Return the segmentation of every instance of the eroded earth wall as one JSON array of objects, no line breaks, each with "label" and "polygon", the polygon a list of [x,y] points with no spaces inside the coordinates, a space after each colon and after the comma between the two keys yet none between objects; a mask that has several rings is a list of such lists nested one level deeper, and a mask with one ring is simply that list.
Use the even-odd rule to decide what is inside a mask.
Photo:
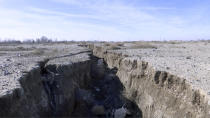
[{"label": "eroded earth wall", "polygon": [[5,117],[44,117],[61,116],[59,117],[66,116],[70,116],[73,111],[73,109],[75,102],[75,88],[85,88],[90,78],[90,68],[91,64],[90,60],[87,61],[79,62],[66,65],[46,65],[46,68],[52,72],[58,75],[62,75],[61,77],[55,78],[48,84],[44,84],[43,77],[41,73],[42,69],[38,66],[29,72],[25,73],[25,75],[20,79],[21,87],[16,89],[10,93],[8,93],[4,96],[0,96],[0,116]]},{"label": "eroded earth wall", "polygon": [[209,111],[208,99],[205,94],[202,93],[202,90],[196,90],[192,89],[191,85],[187,83],[185,79],[177,76],[179,75],[173,75],[167,72],[163,71],[156,70],[147,62],[143,61],[136,57],[129,57],[120,53],[115,53],[114,51],[105,49],[101,46],[93,45],[88,46],[93,50],[93,54],[98,57],[104,58],[109,67],[117,67],[118,69],[117,74],[120,80],[126,88],[124,93],[127,98],[134,101],[143,112],[143,118],[210,118]]}]

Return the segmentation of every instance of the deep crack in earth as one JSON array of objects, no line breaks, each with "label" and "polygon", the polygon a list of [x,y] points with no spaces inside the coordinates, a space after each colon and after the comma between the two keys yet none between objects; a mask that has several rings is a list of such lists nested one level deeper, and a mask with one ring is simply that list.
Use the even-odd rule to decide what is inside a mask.
[{"label": "deep crack in earth", "polygon": [[[117,71],[117,68],[111,68],[113,69],[108,68],[106,64],[103,59],[100,59],[92,55],[91,56],[91,67],[90,74],[91,80],[87,83],[86,87],[77,87],[75,90],[75,98],[74,105],[71,116],[74,117],[91,117],[89,118],[96,117],[113,118],[136,117],[142,117],[142,112],[135,103],[125,98],[123,94],[124,87],[116,75]],[[59,117],[63,114],[61,110],[59,110],[59,102],[62,96],[59,81],[61,81],[62,76],[57,68],[53,68],[50,66],[44,66],[50,60],[46,60],[40,63],[41,71],[41,76],[42,81],[45,91],[48,96],[48,103],[52,112],[50,116]]]}]

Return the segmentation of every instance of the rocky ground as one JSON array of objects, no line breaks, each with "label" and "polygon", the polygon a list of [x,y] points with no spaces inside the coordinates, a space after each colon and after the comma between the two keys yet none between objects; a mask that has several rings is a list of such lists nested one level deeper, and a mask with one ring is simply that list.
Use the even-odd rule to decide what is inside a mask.
[{"label": "rocky ground", "polygon": [[[66,44],[62,43],[40,44],[20,44],[0,45],[0,98],[13,93],[14,89],[21,88],[20,79],[34,69],[40,67],[40,62],[44,63],[44,60],[48,59],[47,63],[50,68],[42,74],[42,66],[38,78],[42,79],[54,78],[56,74],[63,74],[64,79],[59,79],[61,88],[56,88],[57,82],[47,82],[40,85],[40,80],[35,83],[33,89],[29,86],[25,87],[26,93],[22,99],[31,99],[30,91],[36,93],[36,88],[45,89],[40,91],[39,95],[44,91],[48,96],[49,104],[53,103],[52,108],[58,104],[55,99],[54,92],[58,90],[65,94],[64,97],[74,99],[73,103],[70,106],[75,108],[71,110],[71,115],[77,117],[89,116],[111,117],[123,116],[136,117],[141,117],[145,118],[150,117],[160,118],[174,117],[201,118],[210,114],[206,105],[206,100],[208,104],[209,99],[202,99],[210,96],[210,52],[210,43],[206,41],[186,42],[175,41],[173,42],[111,42],[102,42],[70,43]],[[43,99],[47,99],[46,94],[37,100],[31,100],[36,103]],[[57,67],[66,70],[65,73],[57,71]],[[51,70],[49,65],[56,65],[56,69]],[[30,83],[30,79],[24,83]],[[0,104],[4,103],[0,99]],[[34,106],[34,108],[39,108],[39,106]],[[82,66],[78,65],[83,62]],[[71,66],[76,63],[75,67]],[[180,113],[178,117],[177,111]]]},{"label": "rocky ground", "polygon": [[[0,116],[5,117],[20,117],[24,116],[31,117],[32,114],[35,117],[58,117],[62,116],[85,117],[125,117],[127,115],[131,117],[141,117],[141,113],[133,102],[123,97],[122,93],[123,87],[116,75],[117,70],[112,70],[107,67],[103,59],[98,59],[97,57],[91,56],[91,51],[87,47],[79,46],[79,44],[34,44],[30,45],[22,44],[16,45],[0,46],[1,59],[0,78],[0,105],[5,106],[2,112],[0,112]],[[34,109],[33,112],[26,113],[25,109],[29,106],[31,106],[31,109]],[[67,100],[68,99],[67,103],[63,103]],[[69,104],[66,107],[65,104]],[[45,110],[41,109],[45,108]]]},{"label": "rocky ground", "polygon": [[209,80],[210,74],[210,43],[206,42],[182,42],[166,43],[168,42],[163,43],[163,42],[140,43],[136,42],[138,43],[126,43],[121,46],[122,49],[112,51],[118,53],[122,53],[123,55],[127,55],[131,57],[137,58],[145,61],[152,65],[156,70],[165,71],[178,76],[187,80],[187,82],[191,84],[195,89],[199,89],[204,90],[206,94],[210,95],[210,78]]},{"label": "rocky ground", "polygon": [[66,64],[78,62],[87,60],[89,59],[88,55],[84,53],[82,54],[75,55],[68,59],[68,55],[88,50],[81,47],[80,47],[76,44],[36,44],[32,45],[22,44],[18,44],[16,45],[5,45],[7,46],[1,45],[0,48],[0,96],[10,93],[13,89],[21,87],[20,86],[20,84],[18,80],[23,76],[23,74],[28,72],[32,69],[37,67],[39,61],[43,61],[44,59],[48,58],[61,57],[50,60],[49,63],[60,64]]},{"label": "rocky ground", "polygon": [[117,67],[118,69],[117,75],[122,83],[125,87],[127,92],[126,95],[131,99],[133,99],[141,110],[142,110],[144,118],[169,118],[167,117],[178,118],[182,117],[191,118],[206,118],[210,117],[210,111],[209,86],[209,53],[210,43],[207,41],[194,41],[188,42],[174,41],[169,42],[140,42],[106,43],[98,43],[90,44],[89,47],[93,49],[93,53],[99,57],[103,58],[108,63],[109,67]]}]

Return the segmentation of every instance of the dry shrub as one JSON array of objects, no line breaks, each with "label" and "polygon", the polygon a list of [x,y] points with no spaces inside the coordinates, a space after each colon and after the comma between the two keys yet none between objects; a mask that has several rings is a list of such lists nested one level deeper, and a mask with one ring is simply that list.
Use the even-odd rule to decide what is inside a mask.
[{"label": "dry shrub", "polygon": [[149,48],[153,49],[157,49],[157,46],[155,46],[148,42],[134,42],[133,44],[135,45],[130,46],[129,49],[149,49]]},{"label": "dry shrub", "polygon": [[45,53],[46,56],[56,56],[58,54],[59,50],[57,49],[53,49],[51,50],[50,50],[46,52]]},{"label": "dry shrub", "polygon": [[48,49],[44,48],[39,48],[37,49],[36,49],[32,52],[32,56],[33,55],[39,56],[44,54],[46,52],[44,51]]},{"label": "dry shrub", "polygon": [[107,47],[106,48],[110,50],[115,50],[120,49],[125,45],[122,43],[106,43],[103,45]]},{"label": "dry shrub", "polygon": [[29,48],[21,47],[2,47],[1,46],[0,51],[28,51],[33,50],[33,48]]},{"label": "dry shrub", "polygon": [[78,46],[84,47],[88,47],[88,43],[84,41],[80,42],[79,42]]},{"label": "dry shrub", "polygon": [[21,47],[17,47],[16,50],[19,51],[29,51],[35,49],[33,48],[29,48]]},{"label": "dry shrub", "polygon": [[164,43],[169,44],[180,44],[186,42],[184,41],[172,40],[170,41],[164,41]]},{"label": "dry shrub", "polygon": [[6,53],[0,53],[0,56],[8,54]]},{"label": "dry shrub", "polygon": [[117,46],[123,47],[125,45],[122,43],[116,43]]},{"label": "dry shrub", "polygon": [[14,48],[6,47],[2,47],[1,46],[0,51],[16,51],[16,49]]},{"label": "dry shrub", "polygon": [[107,49],[111,50],[115,50],[122,49],[118,46],[109,46],[109,48]]},{"label": "dry shrub", "polygon": [[103,44],[106,46],[110,46],[112,44],[108,43]]},{"label": "dry shrub", "polygon": [[166,43],[171,44],[179,44],[179,42],[175,41],[169,41]]}]

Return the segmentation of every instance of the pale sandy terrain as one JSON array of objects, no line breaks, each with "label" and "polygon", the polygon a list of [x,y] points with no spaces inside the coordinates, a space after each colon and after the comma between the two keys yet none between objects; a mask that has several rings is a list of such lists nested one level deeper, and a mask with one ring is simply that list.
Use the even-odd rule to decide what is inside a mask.
[{"label": "pale sandy terrain", "polygon": [[[20,87],[20,84],[18,80],[23,76],[23,74],[28,72],[32,69],[38,67],[38,62],[43,60],[47,58],[60,57],[62,58],[60,58],[52,59],[49,63],[50,65],[51,61],[54,64],[67,64],[76,62],[80,61],[84,61],[88,59],[90,59],[89,58],[86,52],[86,54],[81,54],[75,55],[70,58],[69,59],[68,55],[71,54],[77,53],[83,51],[88,51],[82,47],[77,46],[77,44],[51,44],[47,45],[43,44],[39,44],[31,45],[22,44],[20,45],[13,45],[5,46],[1,45],[0,48],[0,96],[7,94],[11,92],[16,88]],[[63,56],[67,56],[68,57],[61,57]]]},{"label": "pale sandy terrain", "polygon": [[167,43],[152,43],[150,44],[158,48],[156,49],[152,48],[130,49],[129,49],[134,44],[125,44],[126,48],[129,48],[127,49],[117,50],[115,51],[121,53],[134,57],[138,57],[138,58],[147,62],[157,69],[157,70],[166,71],[178,76],[186,79],[193,87],[204,90],[207,94],[210,94],[210,43],[202,42],[184,42],[182,43],[171,44]]},{"label": "pale sandy terrain", "polygon": [[[86,86],[90,87],[92,81],[95,86],[91,94],[95,95],[95,91],[98,91],[99,99],[102,95],[103,92],[100,92],[100,90],[103,90],[101,87],[106,86],[104,79],[106,76],[104,75],[104,70],[108,69],[107,72],[107,77],[110,73],[114,77],[118,78],[120,84],[122,84],[126,89],[122,92],[126,99],[135,102],[136,108],[139,108],[132,111],[138,111],[138,114],[133,113],[134,115],[141,116],[140,114],[143,113],[143,118],[154,116],[156,118],[157,116],[162,118],[174,117],[174,118],[187,117],[188,118],[201,118],[210,116],[209,112],[210,107],[208,98],[210,94],[210,42],[82,42],[65,44],[60,42],[59,44],[32,44],[7,45],[8,46],[0,45],[0,96],[3,101],[0,100],[2,105],[4,101],[10,101],[4,104],[8,106],[7,116],[11,111],[15,111],[12,106],[14,105],[17,112],[19,108],[27,108],[27,105],[34,105],[33,109],[37,111],[29,115],[38,115],[38,112],[42,110],[39,105],[37,107],[35,103],[40,103],[43,108],[49,108],[44,106],[46,104],[51,100],[44,95],[48,92],[44,92],[42,96],[43,91],[47,89],[42,86],[47,87],[41,84],[44,80],[42,80],[45,75],[40,72],[45,72],[41,70],[43,67],[39,65],[39,62],[46,62],[44,60],[49,59],[47,65],[55,65],[52,67],[52,71],[54,66],[58,67],[61,69],[66,70],[62,72],[56,70],[57,73],[61,73],[62,75],[60,78],[57,78],[56,82],[58,81],[63,84],[57,84],[60,85],[54,90],[63,90],[59,92],[58,98],[61,93],[64,97],[68,98],[68,102],[71,103],[70,106],[74,106],[75,101],[69,100],[70,99],[76,99],[75,95],[76,88],[80,86],[82,88]],[[22,98],[17,96],[14,99],[10,99],[11,96],[7,96],[13,92],[12,96],[17,94],[13,90],[23,87],[24,88],[24,94],[22,95]],[[94,78],[103,78],[100,86]],[[85,106],[77,106],[79,111],[88,111],[82,108]],[[18,100],[21,105],[15,103],[12,105],[8,103]],[[117,88],[114,89],[109,87],[106,88],[104,90],[115,91]],[[24,104],[23,102],[26,100],[29,102],[24,107],[18,107]],[[20,116],[25,116],[25,110],[20,110],[22,114]],[[19,79],[23,80],[24,84],[20,84]],[[104,66],[102,68],[97,68],[100,64]],[[114,83],[107,84],[116,87]],[[84,105],[80,100],[78,105]],[[20,94],[22,89],[18,90],[18,95]],[[105,77],[100,77],[96,75],[102,75]],[[30,100],[35,102],[31,104]],[[60,98],[64,103],[65,100]],[[107,64],[109,69],[105,66]],[[63,75],[65,78],[61,79]],[[79,116],[80,112],[73,112],[78,113]],[[54,79],[54,76],[50,77]],[[54,94],[55,91],[51,91]],[[87,96],[84,96],[84,100]],[[45,100],[42,105],[42,101]],[[112,79],[107,79],[111,81]],[[98,111],[93,113],[98,113]],[[116,75],[113,75],[116,72]],[[59,101],[56,104],[59,104]]]},{"label": "pale sandy terrain", "polygon": [[[203,90],[207,93],[210,94],[210,43],[202,42],[185,42],[172,44],[168,43],[154,43],[149,43],[154,46],[158,48],[140,48],[136,47],[135,43],[124,43],[123,46],[118,46],[123,49],[112,50],[112,51],[122,53],[129,56],[133,57],[137,57],[139,59],[147,61],[151,64],[158,70],[166,71],[184,78],[187,79],[187,82],[191,83],[193,87],[199,88]],[[46,58],[67,55],[71,53],[75,53],[87,50],[81,47],[76,44],[68,45],[63,44],[45,45],[39,44],[41,45],[27,45],[5,46],[0,46],[0,53],[1,56],[0,61],[0,90],[1,94],[4,93],[10,89],[12,89],[19,85],[17,80],[21,77],[24,72],[29,70],[37,66],[37,62],[41,61]],[[61,59],[55,59],[53,63],[67,63],[77,61],[86,60],[88,57],[83,54],[79,54],[81,55],[76,55],[71,58],[67,58],[66,57],[67,61],[58,61]],[[65,60],[65,56],[61,58]],[[79,56],[85,56],[85,58]]]}]

